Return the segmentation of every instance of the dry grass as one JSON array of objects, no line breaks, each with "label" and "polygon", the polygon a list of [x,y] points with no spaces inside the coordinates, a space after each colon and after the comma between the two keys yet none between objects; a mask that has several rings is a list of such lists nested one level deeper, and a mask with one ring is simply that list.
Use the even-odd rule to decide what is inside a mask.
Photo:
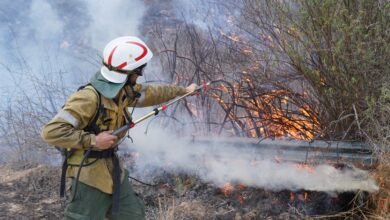
[{"label": "dry grass", "polygon": [[58,175],[58,169],[44,165],[23,164],[19,163],[17,164],[9,164],[0,166],[0,219],[60,219],[62,215],[63,206],[58,196],[57,191],[59,182]]},{"label": "dry grass", "polygon": [[193,200],[195,201],[190,201],[186,200],[181,202],[177,204],[178,199],[172,198],[168,198],[164,197],[162,198],[158,197],[158,220],[168,220],[183,219],[202,220],[207,218],[208,214],[210,214],[208,209],[204,205],[201,201]]},{"label": "dry grass", "polygon": [[380,187],[380,190],[376,193],[371,195],[370,202],[372,206],[371,212],[368,216],[372,219],[390,219],[390,167],[388,164],[388,158],[389,158],[386,154],[386,163],[380,163],[376,170],[374,174],[377,180]]},{"label": "dry grass", "polygon": [[159,208],[158,219],[161,220],[174,220],[175,205],[175,201],[176,200],[172,199],[172,203],[170,206],[169,202],[162,202],[160,197],[158,197],[158,210]]}]

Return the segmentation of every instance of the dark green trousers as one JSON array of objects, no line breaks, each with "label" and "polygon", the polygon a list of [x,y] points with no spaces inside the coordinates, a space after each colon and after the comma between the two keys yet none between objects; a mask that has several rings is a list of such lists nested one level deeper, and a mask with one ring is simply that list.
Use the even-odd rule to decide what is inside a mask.
[{"label": "dark green trousers", "polygon": [[[145,220],[145,212],[143,203],[135,194],[128,180],[128,172],[126,171],[125,179],[121,185],[120,205],[119,214],[115,216],[111,214],[112,195],[104,193],[96,188],[87,185],[80,182],[78,184],[77,191],[75,197],[67,206],[65,210],[65,220],[102,220],[106,218],[113,220]],[[71,189],[73,194],[74,186],[74,180]]]}]

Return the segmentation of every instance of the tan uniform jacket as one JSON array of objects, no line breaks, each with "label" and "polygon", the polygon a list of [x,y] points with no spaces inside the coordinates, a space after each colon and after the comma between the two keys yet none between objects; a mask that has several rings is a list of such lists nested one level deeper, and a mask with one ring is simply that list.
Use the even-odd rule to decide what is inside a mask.
[{"label": "tan uniform jacket", "polygon": [[[78,149],[68,160],[69,165],[67,172],[67,177],[75,177],[85,149],[93,147],[97,141],[95,135],[83,130],[93,118],[98,108],[98,94],[92,86],[88,86],[83,89],[71,95],[62,109],[54,118],[43,127],[41,136],[49,144],[64,148],[73,148]],[[114,130],[122,126],[126,123],[124,115],[125,108],[134,106],[141,107],[156,105],[170,100],[186,93],[185,88],[172,85],[144,85],[138,84],[133,87],[135,92],[140,92],[141,96],[136,103],[130,86],[125,86],[119,93],[119,98],[117,103],[113,100],[101,96],[101,103],[104,107],[106,113],[100,115],[96,124],[102,131],[109,130]],[[112,172],[113,166],[112,161],[109,157],[108,159],[99,159],[94,163],[81,169],[80,181],[93,187],[97,188],[105,193],[112,194],[113,190]],[[119,135],[117,141],[124,137],[125,133]],[[90,158],[85,162],[88,163],[96,159]],[[123,166],[121,162],[122,176],[123,181]]]}]

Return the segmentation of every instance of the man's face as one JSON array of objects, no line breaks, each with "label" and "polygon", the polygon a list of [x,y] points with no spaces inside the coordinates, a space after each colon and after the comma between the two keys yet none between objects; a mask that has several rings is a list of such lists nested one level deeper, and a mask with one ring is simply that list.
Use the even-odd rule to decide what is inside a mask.
[{"label": "man's face", "polygon": [[143,71],[146,66],[146,64],[143,65],[134,70],[133,71],[128,77],[127,82],[128,85],[132,86],[136,85],[136,81],[138,77],[143,75]]},{"label": "man's face", "polygon": [[137,78],[140,76],[136,74],[131,74],[128,76],[127,83],[128,84],[131,86],[137,85],[136,84]]}]

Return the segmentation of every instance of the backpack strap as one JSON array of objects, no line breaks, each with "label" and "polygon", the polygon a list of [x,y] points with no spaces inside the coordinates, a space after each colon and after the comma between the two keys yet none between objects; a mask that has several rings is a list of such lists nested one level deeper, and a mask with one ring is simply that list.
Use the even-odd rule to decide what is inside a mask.
[{"label": "backpack strap", "polygon": [[89,82],[89,84],[82,86],[78,89],[78,91],[88,86],[93,87],[90,90],[94,91],[98,98],[97,111],[96,111],[94,116],[87,126],[84,129],[82,129],[91,133],[97,134],[101,132],[101,130],[97,125],[96,123],[101,115],[106,115],[106,112],[104,107],[101,103],[101,95]]},{"label": "backpack strap", "polygon": [[[96,123],[100,115],[105,115],[106,113],[104,107],[101,103],[101,96],[99,92],[89,83],[80,87],[79,87],[77,91],[79,91],[87,87],[87,86],[91,86],[93,88],[89,90],[92,90],[97,95],[98,99],[97,109],[92,119],[88,124],[83,130],[96,134],[100,133],[100,129],[97,125]],[[63,152],[64,158],[62,166],[61,176],[60,189],[60,197],[64,197],[65,195],[65,183],[66,173],[68,165],[67,161],[70,156],[77,150],[72,148],[71,148],[69,149],[64,149]]]}]

